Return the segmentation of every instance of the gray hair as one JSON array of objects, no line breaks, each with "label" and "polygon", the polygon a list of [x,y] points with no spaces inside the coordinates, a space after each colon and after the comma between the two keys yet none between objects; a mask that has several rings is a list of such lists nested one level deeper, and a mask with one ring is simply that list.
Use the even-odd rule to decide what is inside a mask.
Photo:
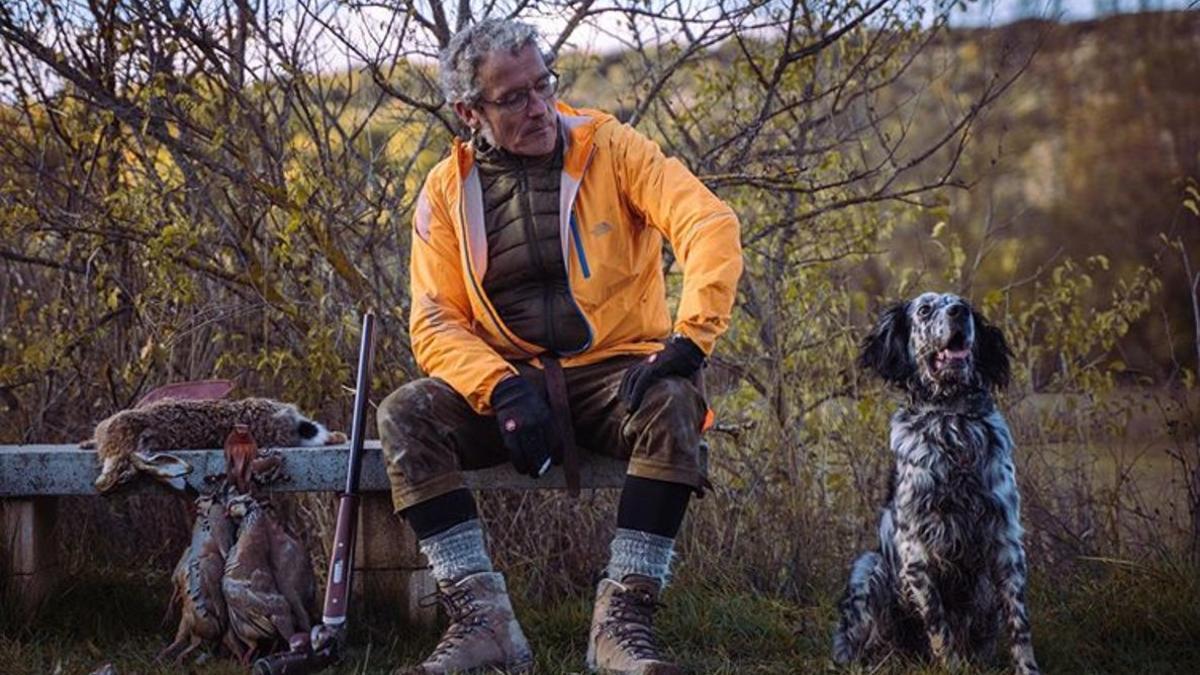
[{"label": "gray hair", "polygon": [[[533,26],[519,21],[509,19],[489,18],[465,28],[454,35],[440,56],[440,83],[447,103],[452,104],[461,101],[471,104],[476,103],[481,95],[476,79],[479,66],[488,54],[508,49],[513,54],[530,45],[538,46],[539,34]],[[548,66],[553,62],[553,56],[538,48],[544,60]]]}]

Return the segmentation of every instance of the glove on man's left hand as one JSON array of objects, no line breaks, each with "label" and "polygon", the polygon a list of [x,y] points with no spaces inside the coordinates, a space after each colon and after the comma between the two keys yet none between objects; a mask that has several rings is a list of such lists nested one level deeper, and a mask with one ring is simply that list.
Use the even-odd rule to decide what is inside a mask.
[{"label": "glove on man's left hand", "polygon": [[675,335],[667,342],[664,349],[629,367],[624,375],[617,395],[624,401],[632,412],[639,407],[646,392],[654,382],[668,376],[690,377],[703,366],[705,358],[703,351],[687,337],[680,335]]}]

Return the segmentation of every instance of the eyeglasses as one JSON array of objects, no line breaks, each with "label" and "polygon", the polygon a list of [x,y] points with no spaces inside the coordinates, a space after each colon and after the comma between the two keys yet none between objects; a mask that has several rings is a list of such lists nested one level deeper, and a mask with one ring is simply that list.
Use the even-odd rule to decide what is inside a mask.
[{"label": "eyeglasses", "polygon": [[480,98],[479,102],[492,105],[507,113],[517,113],[526,109],[532,96],[535,95],[543,101],[550,99],[556,93],[558,84],[558,76],[556,72],[550,71],[536,81],[533,86],[512,91],[497,100],[491,100]]}]

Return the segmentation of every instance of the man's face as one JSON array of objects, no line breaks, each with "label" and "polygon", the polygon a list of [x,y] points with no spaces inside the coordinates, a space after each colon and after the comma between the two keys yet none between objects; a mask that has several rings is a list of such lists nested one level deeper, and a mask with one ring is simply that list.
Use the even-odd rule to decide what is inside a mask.
[{"label": "man's face", "polygon": [[[469,127],[483,131],[489,141],[513,154],[527,156],[543,156],[553,151],[556,143],[557,121],[553,93],[544,99],[534,91],[540,85],[544,87],[549,77],[553,77],[535,46],[529,45],[514,53],[507,50],[491,52],[480,65],[478,77],[483,99],[471,107],[461,101],[455,104],[455,111]],[[496,102],[512,101],[520,98],[521,104],[512,109]]]}]

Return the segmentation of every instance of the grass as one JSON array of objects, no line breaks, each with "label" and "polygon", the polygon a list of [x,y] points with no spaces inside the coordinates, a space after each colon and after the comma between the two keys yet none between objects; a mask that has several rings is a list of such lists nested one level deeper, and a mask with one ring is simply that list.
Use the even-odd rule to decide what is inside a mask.
[{"label": "grass", "polygon": [[[1116,561],[1083,561],[1071,578],[1035,578],[1030,598],[1038,657],[1047,673],[1188,673],[1200,662],[1200,583],[1190,568],[1167,565],[1144,566]],[[57,595],[34,622],[26,624],[0,609],[0,670],[7,674],[87,673],[110,661],[120,673],[177,673],[178,668],[156,664],[153,657],[171,637],[173,627],[160,624],[169,582],[163,574],[148,575],[110,570],[74,581]],[[659,631],[674,655],[693,673],[816,673],[836,671],[828,655],[828,641],[834,618],[834,589],[802,603],[760,596],[745,589],[717,588],[687,580],[685,575],[667,593]],[[582,672],[591,598],[583,593],[535,606],[520,599],[526,594],[516,582],[517,610],[535,651],[539,674]],[[354,631],[347,659],[334,673],[386,673],[394,667],[419,659],[438,639],[434,631],[412,630],[381,617],[359,618],[352,624]],[[227,659],[212,659],[200,665],[189,665],[187,672],[213,674],[246,672]],[[889,662],[871,673],[940,673],[938,669],[913,663]],[[1002,656],[994,670],[970,672],[1006,673]]]},{"label": "grass", "polygon": [[1053,590],[1043,587],[1034,598],[1033,612],[1040,613],[1040,624],[1051,628],[1037,642],[1040,657],[1047,663],[1056,666],[1048,672],[1093,673],[1193,673],[1200,662],[1200,583],[1195,569],[1180,565],[1147,566],[1124,561],[1083,561],[1090,567],[1073,576],[1068,586],[1060,585]]}]

